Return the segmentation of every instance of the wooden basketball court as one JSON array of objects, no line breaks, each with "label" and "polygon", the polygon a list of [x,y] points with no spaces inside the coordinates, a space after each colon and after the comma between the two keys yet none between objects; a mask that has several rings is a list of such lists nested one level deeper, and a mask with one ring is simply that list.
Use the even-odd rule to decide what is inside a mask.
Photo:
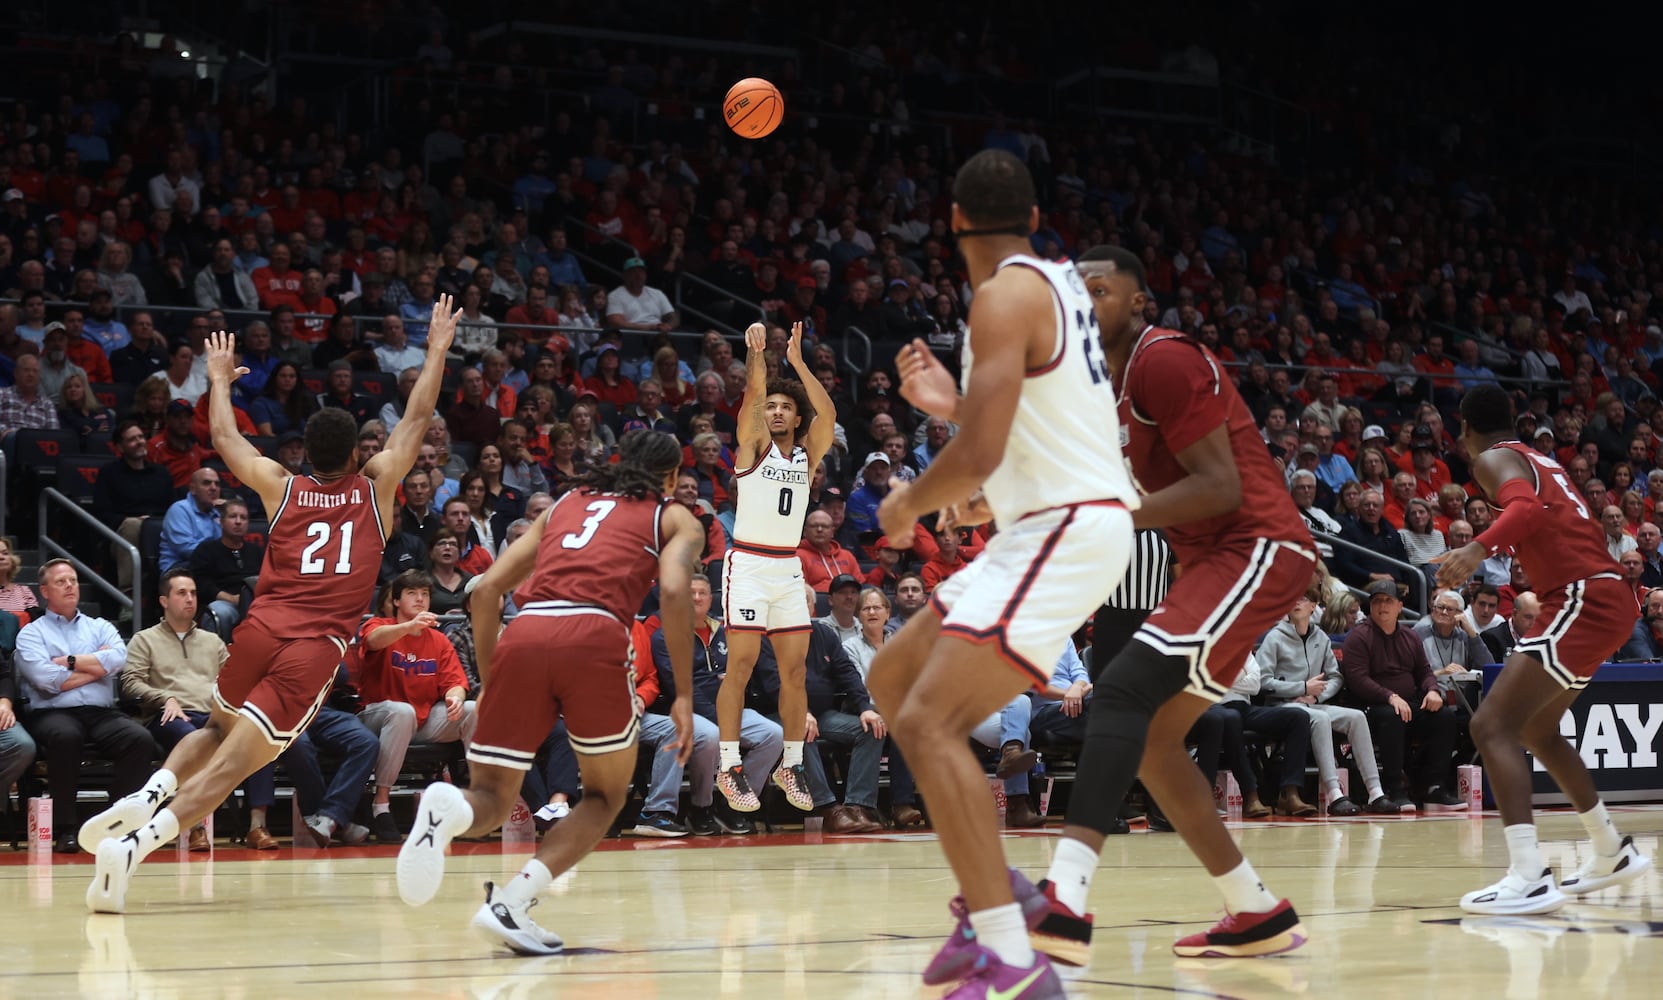
[{"label": "wooden basketball court", "polygon": [[[135,876],[126,917],[88,915],[83,905],[91,858],[0,852],[0,996],[129,998],[442,997],[706,998],[715,997],[913,998],[939,995],[917,976],[950,927],[945,906],[955,886],[937,846],[928,833],[845,838],[794,834],[702,841],[614,840],[553,886],[531,915],[566,938],[567,954],[534,960],[494,952],[466,928],[486,879],[500,880],[523,863],[524,845],[458,844],[440,897],[419,911],[402,906],[393,883],[393,848],[217,852],[181,861],[171,847],[158,852]],[[1097,932],[1091,967],[1068,971],[1072,997],[1464,996],[1469,998],[1658,997],[1663,987],[1663,883],[1655,870],[1627,891],[1612,890],[1543,918],[1463,918],[1455,899],[1499,875],[1506,862],[1500,822],[1491,816],[1238,823],[1237,836],[1273,890],[1293,898],[1313,937],[1306,949],[1282,958],[1228,961],[1176,960],[1168,947],[1175,938],[1212,924],[1222,911],[1217,896],[1176,835],[1138,832],[1110,839],[1093,893]],[[1542,819],[1543,852],[1559,871],[1570,869],[1581,828],[1574,817],[1560,811]],[[1663,839],[1663,807],[1618,810],[1618,825],[1654,858]],[[1056,841],[1053,829],[1007,838],[1009,856],[1037,879]]]}]

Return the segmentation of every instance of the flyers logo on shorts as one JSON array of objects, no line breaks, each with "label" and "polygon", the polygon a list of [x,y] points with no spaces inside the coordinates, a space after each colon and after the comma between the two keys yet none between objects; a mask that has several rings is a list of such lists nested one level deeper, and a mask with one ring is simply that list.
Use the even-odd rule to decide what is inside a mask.
[{"label": "flyers logo on shorts", "polygon": [[754,609],[741,609],[740,613],[744,620],[748,622],[752,622],[756,620],[757,614]]}]

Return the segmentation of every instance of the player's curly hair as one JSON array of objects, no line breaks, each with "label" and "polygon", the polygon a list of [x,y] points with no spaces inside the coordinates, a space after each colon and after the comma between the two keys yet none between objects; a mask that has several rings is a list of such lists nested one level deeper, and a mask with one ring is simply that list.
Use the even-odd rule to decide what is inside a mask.
[{"label": "player's curly hair", "polygon": [[1508,392],[1497,385],[1485,383],[1474,387],[1466,392],[1460,403],[1460,412],[1463,422],[1474,432],[1480,434],[1494,434],[1514,431],[1514,403]]},{"label": "player's curly hair", "polygon": [[352,415],[343,409],[328,407],[314,414],[308,419],[303,433],[307,454],[317,471],[324,474],[342,473],[356,452],[359,429]]},{"label": "player's curly hair", "polygon": [[619,461],[594,467],[574,481],[574,486],[639,499],[662,499],[667,475],[681,467],[683,455],[679,441],[667,433],[642,429],[628,432],[619,443]]},{"label": "player's curly hair", "polygon": [[791,398],[801,419],[796,435],[799,441],[804,436],[816,417],[816,412],[809,399],[806,389],[798,380],[780,377],[767,380],[765,396],[784,395]]}]

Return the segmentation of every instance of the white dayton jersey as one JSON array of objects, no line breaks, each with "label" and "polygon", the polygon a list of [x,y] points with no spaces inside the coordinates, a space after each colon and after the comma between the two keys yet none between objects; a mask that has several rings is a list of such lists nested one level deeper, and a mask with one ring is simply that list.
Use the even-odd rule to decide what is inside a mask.
[{"label": "white dayton jersey", "polygon": [[[1054,263],[1026,255],[1013,255],[1000,262],[999,269],[1026,266],[1046,280],[1053,292],[1057,335],[1052,357],[1044,366],[1027,371],[1002,461],[983,485],[984,494],[1001,527],[1036,511],[1095,501],[1117,500],[1130,511],[1139,505],[1137,492],[1124,466],[1116,401],[1090,297],[1081,276],[1071,262]],[[973,360],[969,337],[962,350],[963,381],[968,386]]]},{"label": "white dayton jersey", "polygon": [[771,440],[759,460],[750,469],[735,474],[737,496],[733,533],[736,544],[760,550],[781,550],[793,555],[802,538],[802,527],[806,513],[811,475],[806,450],[800,446],[794,446],[788,459]]}]

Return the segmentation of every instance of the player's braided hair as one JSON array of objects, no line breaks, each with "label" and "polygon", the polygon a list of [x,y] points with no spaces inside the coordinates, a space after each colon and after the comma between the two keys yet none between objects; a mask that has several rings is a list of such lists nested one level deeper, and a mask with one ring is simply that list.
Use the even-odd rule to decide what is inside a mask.
[{"label": "player's braided hair", "polygon": [[662,498],[666,476],[681,466],[683,455],[681,446],[677,439],[667,433],[642,429],[628,432],[619,443],[619,460],[615,463],[594,467],[574,481],[575,486],[637,499]]}]

